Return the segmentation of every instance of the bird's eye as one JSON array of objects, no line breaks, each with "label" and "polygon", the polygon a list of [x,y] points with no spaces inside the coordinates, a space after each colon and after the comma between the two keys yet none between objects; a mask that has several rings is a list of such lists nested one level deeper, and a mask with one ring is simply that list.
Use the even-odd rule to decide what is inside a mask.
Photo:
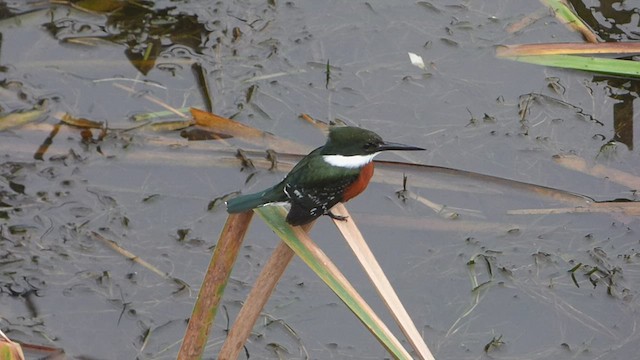
[{"label": "bird's eye", "polygon": [[376,144],[372,142],[367,142],[369,143],[366,143],[364,147],[366,148],[364,149],[372,149],[376,147],[377,146]]}]

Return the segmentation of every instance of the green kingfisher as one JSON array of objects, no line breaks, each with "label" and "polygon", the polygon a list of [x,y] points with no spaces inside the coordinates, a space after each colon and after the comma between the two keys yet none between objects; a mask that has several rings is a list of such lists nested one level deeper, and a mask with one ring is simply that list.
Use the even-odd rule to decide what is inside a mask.
[{"label": "green kingfisher", "polygon": [[227,212],[236,213],[247,211],[257,207],[269,205],[291,205],[285,221],[294,226],[306,224],[323,215],[327,215],[335,219],[344,220],[344,218],[331,213],[331,208],[339,202],[345,202],[364,192],[374,172],[373,158],[382,151],[393,150],[426,150],[422,148],[384,141],[378,134],[365,129],[354,127],[331,127],[325,145],[314,150],[302,159],[281,182],[270,188],[260,192],[230,199],[227,203]]}]

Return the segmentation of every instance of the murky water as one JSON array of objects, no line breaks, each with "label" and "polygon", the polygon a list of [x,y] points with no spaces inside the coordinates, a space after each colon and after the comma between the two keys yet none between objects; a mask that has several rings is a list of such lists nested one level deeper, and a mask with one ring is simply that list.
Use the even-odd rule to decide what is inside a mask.
[{"label": "murky water", "polygon": [[[304,112],[319,120],[336,120],[374,130],[389,140],[426,147],[426,153],[386,154],[380,158],[454,168],[581,194],[597,200],[634,199],[640,159],[634,145],[633,108],[638,82],[495,59],[495,45],[582,40],[532,1],[492,1],[467,3],[314,1],[264,2],[158,1],[104,15],[65,6],[32,8],[20,2],[10,3],[1,23],[3,79],[0,94],[1,112],[42,111],[38,120],[0,132],[0,326],[14,340],[63,349],[67,355],[111,359],[175,358],[200,284],[227,213],[219,206],[206,210],[212,200],[235,191],[249,192],[270,186],[284,175],[264,169],[242,171],[233,157],[237,148],[265,150],[238,140],[186,141],[180,130],[157,131],[132,120],[133,115],[192,107],[207,109],[312,148],[323,144],[325,135],[298,117]],[[493,338],[504,342],[489,354],[495,358],[542,359],[631,359],[638,354],[639,224],[632,212],[533,211],[541,209],[572,209],[582,201],[567,194],[440,169],[387,171],[367,191],[347,205],[437,359],[479,359]],[[384,357],[386,353],[330,290],[299,260],[292,261],[245,350],[253,358],[371,359]],[[256,218],[245,241],[212,334],[206,357],[214,358],[226,335],[228,317],[233,318],[278,239]],[[356,261],[328,219],[321,219],[311,235],[379,312],[386,312]],[[640,31],[632,15],[639,8],[601,9],[598,1],[576,5],[604,40],[633,40]],[[602,170],[588,174],[560,166],[556,155],[573,155]],[[63,113],[106,124],[108,132],[59,124]],[[397,199],[403,171],[407,172],[409,190],[430,202]],[[538,11],[541,18],[517,33],[508,33],[507,27]],[[125,258],[122,249],[150,263],[158,272]],[[410,64],[408,51],[423,57],[425,70]],[[183,120],[173,113],[162,121]],[[445,206],[445,211],[435,212],[433,204]],[[332,67],[327,84],[327,62]]]}]

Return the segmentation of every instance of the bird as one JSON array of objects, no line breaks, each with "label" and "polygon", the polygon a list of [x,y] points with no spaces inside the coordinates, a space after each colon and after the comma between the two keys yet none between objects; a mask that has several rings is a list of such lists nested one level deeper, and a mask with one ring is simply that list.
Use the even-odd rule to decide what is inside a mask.
[{"label": "bird", "polygon": [[419,147],[384,141],[379,135],[372,131],[357,127],[345,126],[331,126],[327,140],[323,146],[317,148],[300,160],[281,182],[263,191],[234,198],[226,202],[228,213],[238,213],[248,211],[258,207],[270,205],[291,205],[285,220],[292,226],[304,225],[325,214],[336,220],[346,220],[346,217],[336,215],[331,212],[331,208],[339,202],[346,202],[363,192],[366,188],[374,172],[373,158],[381,152],[392,150],[409,151],[426,150]]}]

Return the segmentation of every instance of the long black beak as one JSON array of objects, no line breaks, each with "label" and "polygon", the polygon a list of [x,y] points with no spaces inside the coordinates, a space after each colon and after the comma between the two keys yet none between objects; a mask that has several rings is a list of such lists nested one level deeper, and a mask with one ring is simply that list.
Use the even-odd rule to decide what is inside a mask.
[{"label": "long black beak", "polygon": [[377,151],[399,150],[402,151],[411,151],[426,150],[426,149],[418,147],[396,143],[389,142],[385,142],[377,146]]}]

